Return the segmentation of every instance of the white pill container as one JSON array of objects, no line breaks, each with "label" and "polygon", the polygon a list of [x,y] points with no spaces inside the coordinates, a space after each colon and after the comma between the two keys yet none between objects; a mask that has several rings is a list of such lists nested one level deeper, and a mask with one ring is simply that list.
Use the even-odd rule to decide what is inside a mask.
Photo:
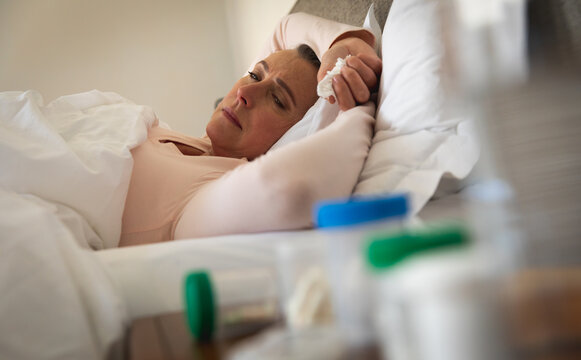
[{"label": "white pill container", "polygon": [[493,261],[469,245],[467,231],[457,226],[448,225],[441,227],[435,226],[389,234],[377,238],[368,246],[368,263],[377,270],[376,327],[383,358],[393,360],[469,360],[508,359],[507,344],[504,340],[506,328],[502,318],[499,282],[491,265]]},{"label": "white pill container", "polygon": [[330,285],[333,310],[336,323],[351,348],[358,348],[365,347],[375,343],[376,338],[373,326],[373,315],[372,311],[374,298],[371,294],[373,290],[370,278],[366,271],[364,253],[367,237],[375,232],[404,227],[407,220],[408,210],[408,197],[402,193],[388,196],[360,197],[322,202],[318,204],[314,212],[316,224],[324,240],[326,271]]}]

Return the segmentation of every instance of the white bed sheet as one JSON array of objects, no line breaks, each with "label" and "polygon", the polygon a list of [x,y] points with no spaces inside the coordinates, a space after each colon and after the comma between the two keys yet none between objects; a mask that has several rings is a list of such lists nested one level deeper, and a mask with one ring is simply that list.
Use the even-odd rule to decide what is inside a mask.
[{"label": "white bed sheet", "polygon": [[150,108],[136,105],[115,94],[95,91],[62,97],[46,105],[38,92],[0,92],[0,247],[0,359],[104,359],[112,344],[123,335],[127,319],[125,304],[92,249],[117,246],[121,228],[121,218],[132,166],[130,149],[146,139],[147,128],[157,120]]}]

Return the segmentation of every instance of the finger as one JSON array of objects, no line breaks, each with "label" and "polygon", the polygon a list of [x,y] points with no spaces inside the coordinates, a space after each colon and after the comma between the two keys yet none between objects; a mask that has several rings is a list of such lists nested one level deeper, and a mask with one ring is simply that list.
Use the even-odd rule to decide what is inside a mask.
[{"label": "finger", "polygon": [[378,82],[378,77],[372,68],[371,68],[358,57],[353,56],[347,59],[347,64],[349,68],[355,69],[358,73],[362,80],[370,90],[375,90],[378,85],[379,81]]},{"label": "finger", "polygon": [[381,74],[382,70],[382,61],[377,55],[373,54],[361,53],[363,54],[358,55],[358,58],[364,62],[369,68],[371,68],[378,78]]},{"label": "finger", "polygon": [[342,75],[337,75],[333,77],[333,89],[335,93],[337,100],[339,104],[339,108],[344,111],[353,108],[356,104],[349,87]]},{"label": "finger", "polygon": [[332,65],[331,67],[325,66],[326,67],[321,66],[317,74],[317,83],[318,83],[326,76],[328,71],[330,71],[333,67]]},{"label": "finger", "polygon": [[348,66],[346,66],[341,69],[341,74],[349,87],[351,93],[356,102],[361,103],[367,102],[369,100],[370,94],[369,88],[362,78],[357,70]]},{"label": "finger", "polygon": [[346,47],[342,46],[333,46],[324,53],[321,59],[321,65],[319,71],[317,75],[317,80],[319,81],[323,79],[326,75],[328,71],[332,70],[335,66],[338,58],[344,58],[349,55],[349,51]]}]

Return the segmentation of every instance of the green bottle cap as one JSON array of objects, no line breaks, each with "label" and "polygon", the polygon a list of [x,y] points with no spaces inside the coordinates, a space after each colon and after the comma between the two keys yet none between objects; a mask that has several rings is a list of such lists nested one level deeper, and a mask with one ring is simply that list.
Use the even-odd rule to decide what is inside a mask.
[{"label": "green bottle cap", "polygon": [[208,341],[213,337],[215,329],[215,320],[216,316],[215,311],[214,293],[210,276],[206,271],[192,272],[185,278],[185,291],[186,313],[188,325],[191,333],[197,340],[204,341]]},{"label": "green bottle cap", "polygon": [[375,234],[369,238],[370,242],[367,248],[367,258],[370,265],[377,270],[386,269],[396,264],[410,255],[429,250],[442,248],[452,246],[464,245],[468,243],[469,239],[469,235],[467,230],[464,226],[456,224],[448,224],[446,225],[434,225],[426,227],[414,229],[406,229],[394,233],[382,234]]}]

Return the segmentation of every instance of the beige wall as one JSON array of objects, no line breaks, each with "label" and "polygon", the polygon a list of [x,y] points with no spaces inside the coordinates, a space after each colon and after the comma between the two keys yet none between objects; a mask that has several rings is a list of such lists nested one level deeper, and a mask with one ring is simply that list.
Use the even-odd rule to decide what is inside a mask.
[{"label": "beige wall", "polygon": [[212,113],[214,100],[224,95],[252,59],[251,53],[256,53],[280,17],[288,11],[295,1],[237,0],[206,1],[198,0],[173,0],[169,1],[137,0],[25,0],[0,0],[0,91],[34,89],[39,90],[47,102],[59,96],[94,89],[116,92],[138,103],[152,106],[159,118],[168,123],[175,129],[195,136],[203,134],[206,123]]},{"label": "beige wall", "polygon": [[237,75],[244,74],[248,69],[249,64],[253,62],[258,53],[263,47],[281,17],[288,14],[296,0],[224,0],[226,5],[226,11],[232,51],[234,58],[233,69]]}]

